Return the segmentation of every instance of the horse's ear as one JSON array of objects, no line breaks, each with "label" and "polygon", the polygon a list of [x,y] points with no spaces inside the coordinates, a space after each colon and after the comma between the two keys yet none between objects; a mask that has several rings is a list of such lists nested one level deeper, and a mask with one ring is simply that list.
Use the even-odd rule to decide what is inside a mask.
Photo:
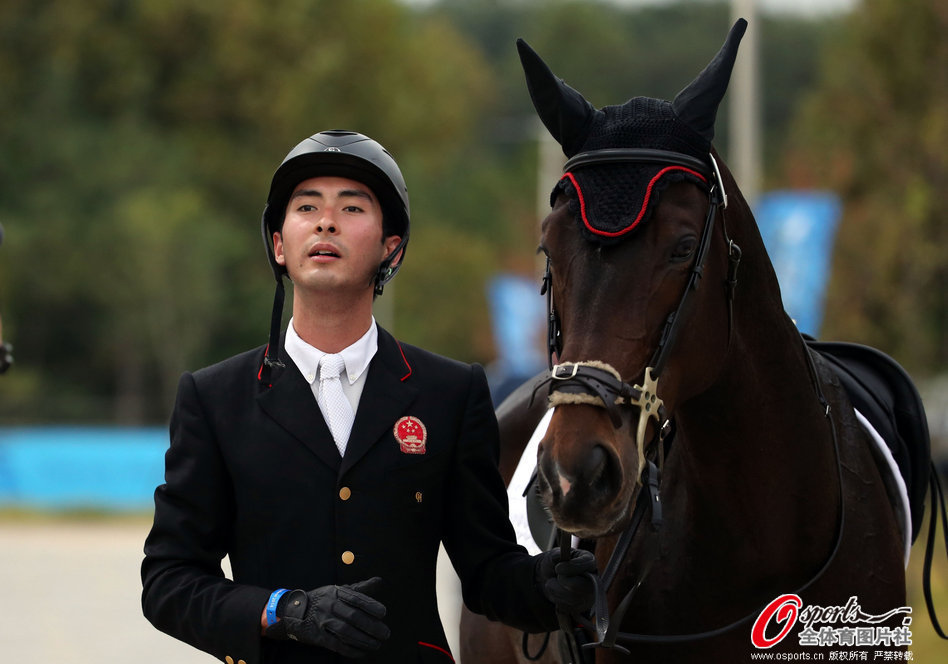
[{"label": "horse's ear", "polygon": [[689,126],[710,142],[714,135],[714,126],[718,107],[726,91],[736,58],[738,47],[747,27],[747,20],[739,19],[732,27],[724,44],[715,57],[699,75],[684,89],[678,94],[673,103],[673,108],[679,119]]},{"label": "horse's ear", "polygon": [[550,133],[560,144],[568,157],[576,153],[584,142],[590,123],[597,111],[580,93],[555,76],[538,54],[522,39],[517,39],[517,46],[531,99],[540,118]]}]

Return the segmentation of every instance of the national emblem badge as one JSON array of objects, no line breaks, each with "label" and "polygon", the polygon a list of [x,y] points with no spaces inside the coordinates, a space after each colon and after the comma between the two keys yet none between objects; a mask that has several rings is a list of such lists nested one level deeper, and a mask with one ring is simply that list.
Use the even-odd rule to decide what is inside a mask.
[{"label": "national emblem badge", "polygon": [[393,431],[395,437],[399,444],[400,452],[408,454],[425,454],[426,450],[427,431],[425,426],[418,417],[410,416],[405,416],[398,420],[395,425]]}]

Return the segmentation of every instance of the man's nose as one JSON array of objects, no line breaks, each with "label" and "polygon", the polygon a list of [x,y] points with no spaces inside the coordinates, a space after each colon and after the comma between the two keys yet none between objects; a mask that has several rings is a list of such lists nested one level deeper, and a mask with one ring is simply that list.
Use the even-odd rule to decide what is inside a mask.
[{"label": "man's nose", "polygon": [[321,233],[326,232],[332,234],[336,233],[338,230],[338,226],[332,214],[327,211],[317,223],[316,228],[316,233]]}]

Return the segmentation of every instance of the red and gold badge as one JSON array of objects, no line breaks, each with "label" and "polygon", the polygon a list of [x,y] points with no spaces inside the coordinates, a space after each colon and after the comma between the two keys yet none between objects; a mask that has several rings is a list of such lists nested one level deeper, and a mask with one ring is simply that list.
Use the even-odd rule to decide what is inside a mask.
[{"label": "red and gold badge", "polygon": [[394,427],[394,435],[399,444],[401,452],[408,454],[425,454],[426,450],[427,431],[425,426],[417,417],[411,416],[405,416],[398,420]]}]

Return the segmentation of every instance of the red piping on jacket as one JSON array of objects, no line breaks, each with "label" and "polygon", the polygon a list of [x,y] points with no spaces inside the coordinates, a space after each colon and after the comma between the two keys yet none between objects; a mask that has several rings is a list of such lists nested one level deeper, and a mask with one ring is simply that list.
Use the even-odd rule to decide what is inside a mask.
[{"label": "red piping on jacket", "polygon": [[396,343],[398,347],[404,362],[409,372],[400,379],[402,383],[407,380],[412,374],[412,369],[406,358],[403,350],[399,342],[396,339]]},{"label": "red piping on jacket", "polygon": [[418,645],[430,648],[439,651],[444,654],[451,659],[452,663],[455,661],[453,657],[449,651],[443,648],[436,645],[418,641]]},{"label": "red piping on jacket", "polygon": [[[258,381],[262,380],[262,376],[264,365],[265,360],[264,358],[264,362],[262,362],[258,371],[257,379]],[[268,343],[263,354],[265,359],[269,349],[269,345]],[[272,382],[267,386],[272,388]]]}]

